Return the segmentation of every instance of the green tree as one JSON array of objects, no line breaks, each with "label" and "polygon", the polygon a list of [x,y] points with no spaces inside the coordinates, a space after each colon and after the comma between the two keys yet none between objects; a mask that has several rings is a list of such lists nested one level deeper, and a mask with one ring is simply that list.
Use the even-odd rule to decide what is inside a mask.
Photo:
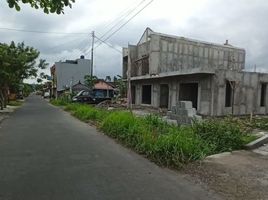
[{"label": "green tree", "polygon": [[72,8],[72,3],[76,2],[74,1],[76,0],[7,0],[8,3],[10,8],[14,8],[18,11],[20,11],[21,7],[19,6],[22,4],[28,4],[32,7],[38,9],[43,9],[44,13],[48,13],[47,14],[51,13],[55,13],[60,14],[64,13],[64,8],[68,6],[68,7]]},{"label": "green tree", "polygon": [[111,82],[111,77],[110,76],[106,76],[105,81],[110,82]]},{"label": "green tree", "polygon": [[33,85],[25,83],[23,85],[23,95],[26,96],[30,96],[28,95],[34,91]]},{"label": "green tree", "polygon": [[17,45],[13,42],[9,45],[0,43],[0,101],[0,106],[2,110],[6,105],[8,98],[8,91],[16,91],[22,84],[24,79],[35,77],[37,76],[38,68],[43,67],[44,63],[41,59],[40,62],[37,66],[36,60],[39,56],[39,52],[32,47],[25,46],[24,43],[18,43]]},{"label": "green tree", "polygon": [[126,97],[127,91],[127,85],[126,81],[123,80],[122,76],[118,75],[116,76],[114,76],[114,82],[116,86],[119,90],[120,96],[122,97]]},{"label": "green tree", "polygon": [[98,80],[98,77],[96,76],[87,75],[84,77],[85,81],[85,85],[87,85],[91,90],[93,88],[95,84]]}]

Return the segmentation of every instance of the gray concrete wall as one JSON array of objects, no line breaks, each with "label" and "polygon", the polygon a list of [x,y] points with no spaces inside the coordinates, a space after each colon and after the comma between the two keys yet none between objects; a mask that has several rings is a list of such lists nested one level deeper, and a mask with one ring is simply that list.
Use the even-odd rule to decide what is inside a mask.
[{"label": "gray concrete wall", "polygon": [[[237,86],[235,90],[234,103],[234,115],[248,115],[252,113],[255,114],[268,114],[268,100],[267,95],[266,98],[266,106],[262,107],[260,106],[261,90],[261,83],[268,83],[268,74],[255,73],[251,72],[242,72],[226,70],[218,70],[213,80],[214,90],[213,94],[215,97],[213,103],[214,103],[213,108],[213,115],[220,116],[232,114],[232,107],[225,107],[226,84],[226,80],[235,81]],[[268,91],[266,91],[266,95],[268,94]]]},{"label": "gray concrete wall", "polygon": [[[240,71],[245,68],[245,50],[240,48],[233,47],[229,45],[219,45],[206,42],[199,41],[188,39],[182,37],[170,36],[165,35],[156,33],[150,33],[150,40],[136,45],[132,45],[128,50],[128,55],[131,55],[132,62],[131,65],[132,72],[132,77],[139,76],[139,73],[134,73],[135,69],[137,66],[134,64],[136,60],[141,59],[144,55],[149,55],[149,75],[155,75],[172,72],[182,72],[194,70],[210,70],[225,69],[236,70]],[[126,56],[126,50],[125,50],[123,56]]]},{"label": "gray concrete wall", "polygon": [[84,81],[84,76],[86,75],[90,75],[91,61],[87,59],[78,59],[77,62],[77,64],[65,62],[57,62],[55,63],[56,69],[56,77],[57,87],[57,91],[61,91],[65,89],[65,88],[78,83],[80,81],[83,85]]},{"label": "gray concrete wall", "polygon": [[153,68],[158,65],[158,73],[174,71],[181,71],[187,69],[196,68],[223,69],[231,69],[240,70],[244,69],[245,65],[245,50],[224,45],[219,45],[196,41],[184,38],[178,37],[171,37],[155,34],[151,34],[151,52],[159,52],[159,56],[158,63],[152,63],[154,66],[149,66]]},{"label": "gray concrete wall", "polygon": [[[174,36],[167,35],[150,31],[145,33],[139,44],[135,45],[129,45],[128,52],[124,51],[124,56],[128,55],[128,66],[134,75],[132,83],[136,86],[136,104],[141,105],[142,84],[152,84],[152,102],[150,106],[159,107],[160,103],[160,84],[169,84],[169,108],[177,103],[179,99],[180,83],[198,83],[198,104],[197,113],[203,115],[220,116],[232,114],[232,107],[225,107],[226,85],[227,80],[238,82],[235,90],[235,94],[233,110],[235,115],[260,114],[268,114],[268,97],[266,97],[266,106],[260,107],[261,91],[261,83],[268,83],[268,74],[264,74],[248,72],[243,72],[245,65],[245,50],[228,45],[222,45],[205,42]],[[149,55],[149,74],[141,75],[141,69],[136,70],[135,62],[146,55]]]},{"label": "gray concrete wall", "polygon": [[[211,115],[211,108],[210,104],[212,100],[211,89],[211,75],[193,75],[191,76],[180,76],[167,78],[151,79],[135,81],[132,81],[132,85],[135,85],[135,90],[136,96],[135,94],[136,100],[135,98],[136,105],[142,105],[142,85],[152,85],[152,93],[151,91],[152,98],[152,102],[150,106],[158,108],[160,105],[160,84],[168,84],[169,88],[169,103],[168,107],[170,110],[173,105],[174,107],[179,100],[180,83],[198,83],[198,104],[197,113],[203,115]],[[147,106],[149,105],[144,105]]]},{"label": "gray concrete wall", "polygon": [[[168,84],[169,88],[169,103],[168,108],[170,109],[179,101],[180,83],[198,83],[198,102],[197,113],[201,115],[210,116],[224,116],[232,114],[232,107],[225,107],[226,81],[236,81],[236,85],[234,101],[234,115],[248,115],[252,113],[255,114],[268,114],[268,74],[255,73],[249,72],[242,72],[226,70],[218,70],[215,75],[210,75],[200,74],[180,76],[173,77],[132,81],[132,84],[136,86],[136,105],[142,105],[141,98],[142,100],[142,85],[152,85],[152,102],[150,106],[159,107],[160,103],[160,84]],[[261,83],[267,83],[266,94],[266,105],[262,107],[260,106],[261,92]]]}]

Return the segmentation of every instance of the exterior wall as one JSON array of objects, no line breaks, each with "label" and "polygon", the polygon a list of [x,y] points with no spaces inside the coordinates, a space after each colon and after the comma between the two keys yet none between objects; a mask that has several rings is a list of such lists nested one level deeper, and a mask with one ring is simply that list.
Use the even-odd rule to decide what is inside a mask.
[{"label": "exterior wall", "polygon": [[242,70],[245,66],[245,50],[229,46],[223,45],[219,45],[196,41],[183,38],[173,38],[156,34],[151,36],[151,43],[156,43],[151,45],[152,47],[159,45],[159,48],[155,51],[154,47],[153,52],[159,52],[158,74],[159,73],[177,71],[182,71],[199,68],[202,69],[213,69],[211,70],[221,69]]},{"label": "exterior wall", "polygon": [[[221,45],[188,39],[182,37],[170,36],[157,33],[150,33],[149,38],[151,39],[135,46],[133,45],[124,51],[123,57],[125,57],[127,53],[131,56],[131,63],[129,63],[128,68],[131,68],[132,73],[132,77],[141,76],[141,73],[133,73],[136,71],[141,71],[135,62],[145,56],[149,56],[149,75],[159,75],[174,72],[184,72],[188,72],[190,73],[194,71],[201,72],[205,70],[209,70],[213,71],[220,69],[226,69],[242,71],[245,67],[245,50],[240,48],[233,47],[229,45]],[[123,70],[123,76],[126,75],[126,70]],[[126,68],[125,64],[123,68]]]},{"label": "exterior wall", "polygon": [[160,84],[168,84],[169,88],[169,98],[168,109],[171,109],[171,107],[176,105],[179,100],[180,84],[183,83],[198,83],[198,106],[197,110],[198,114],[205,115],[211,115],[211,107],[210,105],[212,101],[211,89],[212,83],[211,81],[213,76],[209,75],[204,75],[200,74],[200,75],[185,76],[181,76],[166,78],[151,79],[135,81],[132,81],[131,84],[135,86],[135,99],[136,105],[142,105],[142,85],[152,85],[152,93],[151,91],[152,99],[151,106],[156,108],[160,106]]},{"label": "exterior wall", "polygon": [[[261,90],[261,83],[268,83],[268,74],[255,73],[251,72],[241,72],[226,70],[218,70],[213,80],[214,90],[213,94],[215,97],[213,103],[214,103],[213,108],[213,115],[218,116],[228,115],[232,114],[232,107],[225,107],[226,84],[226,80],[235,81],[237,86],[234,93],[234,115],[239,115],[260,114],[268,114],[268,100],[267,95],[266,98],[266,106],[262,107],[260,106]],[[266,95],[268,94],[268,91],[266,91]]]},{"label": "exterior wall", "polygon": [[56,73],[55,71],[56,77],[57,87],[57,91],[61,91],[72,85],[73,85],[79,82],[80,81],[83,85],[84,81],[84,76],[90,74],[91,66],[90,68],[91,64],[90,60],[84,59],[78,59],[77,61],[77,65],[76,63],[62,62],[57,62],[55,63]]},{"label": "exterior wall", "polygon": [[123,79],[127,79],[128,62],[128,55],[129,53],[128,48],[123,48],[123,53],[122,68],[122,75]]},{"label": "exterior wall", "polygon": [[168,84],[169,88],[169,102],[168,107],[169,109],[177,103],[179,99],[180,85],[182,83],[198,83],[198,105],[197,112],[199,115],[210,116],[223,116],[232,114],[232,107],[225,107],[226,83],[227,80],[237,82],[237,86],[235,90],[234,105],[234,115],[264,114],[268,114],[268,96],[266,98],[266,103],[264,107],[260,107],[261,91],[261,83],[267,83],[266,94],[267,96],[268,94],[268,74],[255,73],[249,72],[241,72],[226,70],[218,70],[215,75],[196,74],[194,75],[181,76],[165,78],[150,79],[144,80],[132,81],[131,85],[135,85],[135,99],[136,105],[142,105],[142,85],[152,85],[152,102],[150,106],[158,108],[160,105],[160,84]]},{"label": "exterior wall", "polygon": [[[160,84],[168,84],[169,88],[169,100],[168,107],[169,109],[179,101],[180,83],[198,83],[198,106],[197,111],[199,115],[222,116],[232,114],[236,115],[261,114],[268,114],[268,97],[265,98],[265,106],[260,107],[261,95],[261,83],[267,83],[266,92],[266,96],[268,93],[268,74],[255,73],[251,72],[244,72],[245,64],[245,50],[227,45],[221,45],[204,42],[152,32],[149,34],[143,34],[142,42],[135,45],[129,45],[128,52],[124,50],[124,57],[129,59],[125,63],[124,68],[131,69],[132,85],[135,85],[135,101],[137,105],[142,105],[142,85],[148,84],[152,85],[151,98],[152,99],[151,106],[156,107],[160,107]],[[226,81],[236,81],[236,88],[234,94],[234,102],[232,107],[225,107],[226,87]],[[149,61],[149,74],[141,74],[143,65],[137,65],[137,62],[148,57]]]}]

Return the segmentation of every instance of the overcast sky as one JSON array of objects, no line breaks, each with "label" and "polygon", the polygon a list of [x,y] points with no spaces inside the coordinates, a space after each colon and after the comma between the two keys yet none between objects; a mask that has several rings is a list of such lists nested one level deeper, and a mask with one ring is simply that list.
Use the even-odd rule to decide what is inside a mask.
[{"label": "overcast sky", "polygon": [[[154,31],[217,43],[223,44],[227,38],[231,44],[246,49],[246,68],[251,71],[254,65],[257,64],[257,71],[268,72],[268,0],[262,0],[183,0],[154,0],[150,5],[107,41],[111,45],[120,50],[124,46],[137,43],[143,32],[146,27],[150,27]],[[40,10],[36,10],[24,5],[19,13],[14,10],[9,8],[5,0],[0,0],[0,28],[10,28],[51,32],[86,33],[89,34],[47,34],[20,32],[0,30],[0,42],[8,43],[12,41],[20,42],[24,41],[28,45],[35,47],[41,52],[41,58],[46,59],[52,65],[55,61],[70,59],[75,59],[88,52],[89,52],[91,43],[90,33],[93,29],[99,38],[114,24],[118,22],[117,18],[125,12],[139,4],[140,0],[77,0],[72,9],[66,8],[65,15],[45,14]],[[104,44],[95,49],[95,54],[94,73],[101,78],[107,75],[113,76],[121,73],[121,54],[115,50]],[[144,0],[140,8],[151,0]],[[125,22],[131,15],[123,21],[121,19],[121,24]],[[90,54],[86,54],[86,58],[90,58]]]}]

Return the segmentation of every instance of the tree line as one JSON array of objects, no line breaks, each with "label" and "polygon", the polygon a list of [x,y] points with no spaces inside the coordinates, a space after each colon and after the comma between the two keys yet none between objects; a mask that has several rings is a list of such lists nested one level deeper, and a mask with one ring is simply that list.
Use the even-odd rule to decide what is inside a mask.
[{"label": "tree line", "polygon": [[33,78],[38,76],[38,69],[46,69],[47,64],[44,60],[40,59],[38,63],[38,59],[40,53],[38,50],[32,47],[27,46],[23,43],[14,44],[16,43],[12,41],[10,44],[0,43],[0,109],[6,107],[10,93],[17,93],[21,88],[23,84],[23,79]]}]

